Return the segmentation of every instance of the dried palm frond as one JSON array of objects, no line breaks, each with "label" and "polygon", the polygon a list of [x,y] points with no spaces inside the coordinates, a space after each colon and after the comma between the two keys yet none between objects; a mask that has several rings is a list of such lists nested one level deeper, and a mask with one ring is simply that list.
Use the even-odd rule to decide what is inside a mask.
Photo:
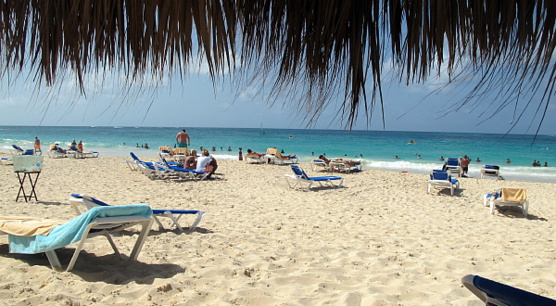
[{"label": "dried palm frond", "polygon": [[[259,78],[270,79],[275,96],[285,92],[298,100],[299,106],[307,111],[309,120],[313,120],[336,94],[343,95],[340,115],[351,126],[361,110],[369,119],[377,105],[382,107],[381,79],[385,60],[392,61],[395,75],[407,83],[423,82],[432,74],[439,74],[444,67],[451,79],[463,71],[481,77],[473,92],[496,90],[500,84],[508,84],[501,93],[498,106],[505,107],[510,96],[522,95],[524,91],[544,91],[540,101],[535,101],[542,122],[554,91],[556,67],[553,57],[555,47],[556,1],[550,0],[369,0],[365,1],[333,0],[204,0],[0,0],[0,64],[3,72],[17,70],[30,66],[36,73],[39,81],[52,86],[61,70],[71,70],[82,85],[84,73],[91,71],[121,70],[127,75],[129,82],[141,84],[146,78],[160,79],[164,76],[185,75],[193,63],[201,59],[207,62],[212,79],[230,72],[246,80]],[[461,105],[468,103],[476,97],[472,94]]]}]

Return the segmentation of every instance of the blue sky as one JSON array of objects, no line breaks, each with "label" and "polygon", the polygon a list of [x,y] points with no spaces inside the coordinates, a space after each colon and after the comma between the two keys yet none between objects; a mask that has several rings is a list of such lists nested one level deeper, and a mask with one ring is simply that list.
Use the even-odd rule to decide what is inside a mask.
[{"label": "blue sky", "polygon": [[[238,87],[225,81],[214,87],[207,73],[200,71],[187,77],[182,81],[176,76],[172,81],[165,79],[154,91],[149,84],[143,85],[143,92],[134,87],[126,94],[116,76],[110,75],[102,82],[99,78],[91,77],[86,80],[87,98],[80,95],[70,75],[52,91],[43,86],[38,93],[34,81],[26,79],[26,74],[17,78],[4,76],[0,96],[0,125],[89,126],[158,126],[181,127],[231,127],[258,128],[262,122],[265,128],[306,128],[307,122],[303,120],[305,113],[282,103],[288,101],[278,99],[272,106],[265,102],[257,87]],[[424,84],[405,85],[395,81],[385,81],[383,85],[385,108],[385,130],[503,133],[508,132],[516,117],[511,106],[484,122],[485,116],[479,118],[482,112],[493,113],[488,107],[489,96],[478,107],[466,106],[455,112],[450,106],[460,100],[470,87],[465,83],[457,82],[438,93],[433,93],[447,78],[431,78]],[[341,100],[337,99],[321,112],[320,119],[310,128],[327,129],[341,129],[346,126],[337,116]],[[366,118],[360,115],[353,129],[383,130],[380,108],[376,108],[371,125],[367,126]],[[540,134],[556,134],[556,122],[550,119],[556,117],[556,105],[551,104]],[[528,129],[533,108],[530,108],[512,133],[535,133],[536,124]]]}]

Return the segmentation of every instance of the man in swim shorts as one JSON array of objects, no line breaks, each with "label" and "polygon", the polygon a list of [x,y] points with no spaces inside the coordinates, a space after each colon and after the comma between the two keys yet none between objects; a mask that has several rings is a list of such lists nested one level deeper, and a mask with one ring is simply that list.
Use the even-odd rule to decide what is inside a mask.
[{"label": "man in swim shorts", "polygon": [[35,137],[34,145],[34,149],[37,150],[41,150],[41,146],[40,141],[38,138],[39,137]]},{"label": "man in swim shorts", "polygon": [[463,177],[466,177],[468,173],[468,166],[471,160],[470,159],[466,154],[460,161],[460,162],[462,169],[463,173]]},{"label": "man in swim shorts", "polygon": [[176,137],[177,147],[183,148],[187,148],[190,144],[190,138],[185,129],[178,133]]}]

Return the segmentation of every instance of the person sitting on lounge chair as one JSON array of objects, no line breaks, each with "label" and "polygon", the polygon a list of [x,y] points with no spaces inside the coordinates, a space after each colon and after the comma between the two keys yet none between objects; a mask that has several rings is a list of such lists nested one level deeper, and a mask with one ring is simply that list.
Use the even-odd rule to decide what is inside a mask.
[{"label": "person sitting on lounge chair", "polygon": [[202,156],[197,159],[197,162],[196,171],[201,171],[210,174],[205,178],[210,179],[211,177],[215,172],[218,167],[216,160],[210,155],[209,151],[205,149],[203,152]]},{"label": "person sitting on lounge chair", "polygon": [[260,157],[264,156],[265,154],[258,153],[253,151],[250,149],[248,149],[247,152],[247,154],[255,154],[259,156]]},{"label": "person sitting on lounge chair", "polygon": [[190,155],[185,159],[183,167],[185,168],[183,169],[196,169],[197,165],[197,152],[194,148],[190,153],[192,155]]},{"label": "person sitting on lounge chair", "polygon": [[56,143],[57,144],[54,144],[51,150],[53,151],[57,151],[56,150],[61,153],[65,153],[63,154],[67,153],[66,150],[61,147]]},{"label": "person sitting on lounge chair", "polygon": [[[351,160],[336,159],[333,161],[339,161],[344,163],[350,167],[356,166],[356,165],[360,164],[360,162]],[[324,161],[327,165],[329,164],[331,160],[327,159],[324,155],[320,155],[319,158],[320,159]]]}]

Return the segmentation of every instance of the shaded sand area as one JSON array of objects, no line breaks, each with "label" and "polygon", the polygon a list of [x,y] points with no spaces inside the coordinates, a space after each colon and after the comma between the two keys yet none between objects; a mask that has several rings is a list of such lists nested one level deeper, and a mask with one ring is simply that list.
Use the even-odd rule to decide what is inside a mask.
[{"label": "shaded sand area", "polygon": [[[0,300],[3,304],[22,305],[38,304],[195,305],[323,305],[480,305],[479,300],[460,284],[465,274],[475,274],[556,299],[556,189],[554,184],[463,178],[460,192],[451,198],[446,190],[427,194],[427,175],[369,170],[354,174],[341,174],[346,178],[345,189],[317,188],[310,192],[288,189],[283,175],[291,172],[288,166],[246,164],[238,161],[219,161],[219,180],[203,181],[151,180],[139,172],[130,171],[121,157],[101,157],[97,159],[46,159],[37,187],[38,203],[15,202],[18,188],[17,178],[11,166],[0,166],[0,214],[20,214],[68,220],[75,217],[68,200],[71,193],[83,193],[115,205],[147,202],[153,208],[198,209],[208,212],[198,228],[193,234],[182,234],[172,230],[160,230],[154,225],[137,262],[119,261],[104,238],[94,238],[87,243],[72,272],[53,272],[45,255],[21,255],[8,253],[7,236],[2,236],[0,246]],[[491,215],[482,204],[483,195],[499,186],[527,188],[530,201],[530,216],[524,219],[518,209],[510,209]],[[138,232],[132,230],[114,238],[124,254],[128,255]],[[63,264],[67,264],[76,245],[72,245],[67,249],[57,251]],[[301,164],[312,175],[309,165]]]}]

